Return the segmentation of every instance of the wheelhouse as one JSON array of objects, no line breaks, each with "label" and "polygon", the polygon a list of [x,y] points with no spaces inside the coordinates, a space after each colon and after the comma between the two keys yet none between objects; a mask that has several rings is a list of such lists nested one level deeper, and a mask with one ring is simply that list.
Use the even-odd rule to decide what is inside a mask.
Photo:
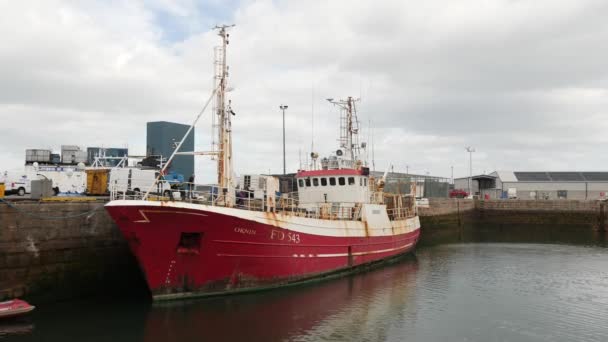
[{"label": "wheelhouse", "polygon": [[365,172],[366,169],[335,169],[333,170],[322,170],[300,171],[296,176],[298,184],[298,196],[300,207],[305,208],[318,205],[320,203],[342,203],[347,204],[365,203],[369,202],[369,172]]}]

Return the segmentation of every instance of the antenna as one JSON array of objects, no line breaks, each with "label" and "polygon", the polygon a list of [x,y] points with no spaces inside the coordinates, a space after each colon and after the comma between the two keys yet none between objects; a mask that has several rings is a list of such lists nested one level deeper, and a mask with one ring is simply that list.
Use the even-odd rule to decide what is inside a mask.
[{"label": "antenna", "polygon": [[311,153],[314,152],[314,82],[311,87]]},{"label": "antenna", "polygon": [[347,167],[354,167],[360,163],[360,146],[358,138],[359,130],[359,124],[355,102],[360,101],[349,96],[346,100],[335,100],[332,98],[328,98],[327,101],[340,108],[340,139],[339,137],[340,146],[344,151],[345,158],[343,161],[348,163]]},{"label": "antenna", "polygon": [[[368,119],[368,124],[367,139],[367,143],[370,144],[371,144],[371,119]],[[366,154],[366,165],[367,167],[370,163],[370,148],[368,147],[367,146],[365,150]]]},{"label": "antenna", "polygon": [[[375,171],[375,156],[374,139],[374,130],[373,126],[371,126],[371,145],[372,155],[372,170]],[[370,122],[370,125],[372,125],[371,120]]]}]

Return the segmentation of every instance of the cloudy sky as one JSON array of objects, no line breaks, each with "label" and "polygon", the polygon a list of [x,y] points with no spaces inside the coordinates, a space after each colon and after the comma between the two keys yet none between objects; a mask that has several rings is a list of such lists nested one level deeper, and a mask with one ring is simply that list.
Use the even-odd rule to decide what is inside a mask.
[{"label": "cloudy sky", "polygon": [[[452,165],[456,177],[468,174],[468,156],[463,147],[474,145],[474,173],[504,170],[608,170],[608,21],[608,1],[579,0],[337,1],[197,1],[191,0],[113,1],[0,1],[0,122],[0,170],[22,168],[25,148],[60,148],[60,144],[115,147],[128,146],[132,155],[145,153],[145,122],[163,120],[190,123],[211,92],[213,47],[220,41],[210,28],[220,23],[234,23],[228,55],[233,107],[237,115],[233,121],[237,173],[282,172],[281,117],[278,105],[287,103],[287,168],[293,172],[299,165],[298,155],[310,153],[312,136],[316,149],[322,156],[337,148],[338,112],[324,100],[330,98],[360,97],[359,115],[363,128],[362,140],[368,140],[370,121],[374,129],[375,163],[378,170],[393,164],[395,170],[449,177]],[[210,120],[208,111],[197,129],[197,149],[209,149]],[[203,157],[197,160],[197,179],[213,180],[213,163]]]}]

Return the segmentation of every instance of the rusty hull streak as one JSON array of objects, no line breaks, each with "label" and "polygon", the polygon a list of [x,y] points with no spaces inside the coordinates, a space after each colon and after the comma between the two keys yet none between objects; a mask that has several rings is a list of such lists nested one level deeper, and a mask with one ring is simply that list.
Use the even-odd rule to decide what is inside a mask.
[{"label": "rusty hull streak", "polygon": [[364,225],[365,233],[365,237],[370,237],[369,228],[369,226],[367,220],[362,220],[362,221]]},{"label": "rusty hull streak", "polygon": [[281,221],[277,220],[276,213],[272,211],[270,212],[263,212],[264,214],[265,219],[266,219],[268,224],[281,228],[280,226],[280,222]]}]

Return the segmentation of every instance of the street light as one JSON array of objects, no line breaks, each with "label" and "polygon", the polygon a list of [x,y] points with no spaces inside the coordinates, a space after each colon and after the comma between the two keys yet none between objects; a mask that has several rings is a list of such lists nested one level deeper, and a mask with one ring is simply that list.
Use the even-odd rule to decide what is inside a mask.
[{"label": "street light", "polygon": [[286,164],[285,145],[285,110],[289,107],[286,105],[280,105],[280,109],[282,110],[283,120],[283,173],[285,176],[286,172]]},{"label": "street light", "polygon": [[469,195],[472,195],[472,174],[473,176],[472,169],[472,153],[476,151],[474,147],[469,146],[465,148],[468,153],[469,151],[470,157],[470,175],[468,183],[469,191]]}]

